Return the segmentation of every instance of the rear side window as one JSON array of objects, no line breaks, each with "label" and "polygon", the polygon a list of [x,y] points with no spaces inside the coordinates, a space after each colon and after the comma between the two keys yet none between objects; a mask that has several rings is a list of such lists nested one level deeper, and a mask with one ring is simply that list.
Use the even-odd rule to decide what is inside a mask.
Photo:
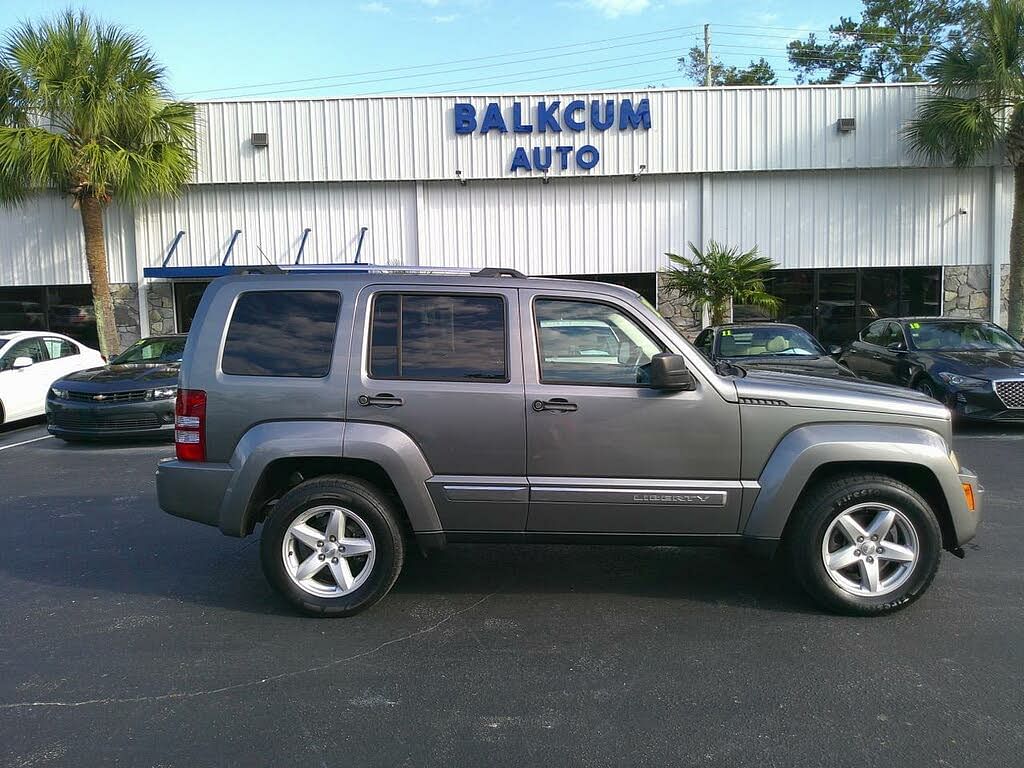
[{"label": "rear side window", "polygon": [[371,327],[369,373],[372,378],[391,379],[507,381],[506,313],[503,298],[493,296],[381,293],[374,298]]},{"label": "rear side window", "polygon": [[326,376],[330,369],[341,299],[340,293],[332,291],[256,291],[240,294],[229,325],[221,365],[223,373],[237,375],[317,378]]}]

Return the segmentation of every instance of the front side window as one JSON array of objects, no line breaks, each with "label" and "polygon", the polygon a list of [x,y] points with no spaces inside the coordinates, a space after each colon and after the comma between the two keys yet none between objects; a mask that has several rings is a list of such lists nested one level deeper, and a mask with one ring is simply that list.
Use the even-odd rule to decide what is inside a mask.
[{"label": "front side window", "polygon": [[459,294],[381,293],[374,298],[371,320],[369,374],[372,378],[385,379],[496,381],[508,381],[505,303],[501,297]]},{"label": "front side window", "polygon": [[870,325],[862,332],[861,339],[866,343],[881,346],[884,335],[885,335],[886,323],[882,322],[878,322]]},{"label": "front side window", "polygon": [[341,298],[337,291],[255,291],[242,293],[237,300],[226,337],[221,365],[224,374],[255,376],[318,378],[326,377],[330,370]]},{"label": "front side window", "polygon": [[545,383],[633,386],[649,383],[649,364],[652,356],[665,350],[631,318],[611,305],[594,302],[553,299],[538,299],[535,304],[535,321],[539,350],[541,381]]},{"label": "front side window", "polygon": [[47,361],[49,357],[41,338],[29,338],[13,344],[0,359],[0,370],[7,370],[13,368],[14,363],[18,358],[27,357],[31,359],[33,363],[39,363]]},{"label": "front side window", "polygon": [[706,357],[710,359],[712,355],[712,350],[714,335],[713,329],[706,329],[699,334],[694,343],[695,347]]}]

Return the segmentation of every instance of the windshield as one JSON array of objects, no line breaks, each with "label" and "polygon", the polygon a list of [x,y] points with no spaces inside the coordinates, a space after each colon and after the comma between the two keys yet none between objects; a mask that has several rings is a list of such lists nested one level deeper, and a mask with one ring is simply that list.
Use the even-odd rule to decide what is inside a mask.
[{"label": "windshield", "polygon": [[784,357],[795,356],[815,357],[826,355],[825,351],[813,337],[802,329],[793,327],[763,326],[765,327],[734,328],[721,330],[719,341],[719,357],[732,358],[772,356]]},{"label": "windshield", "polygon": [[914,346],[921,350],[1003,350],[1022,351],[1024,347],[999,327],[988,323],[936,321],[912,321],[905,324],[906,328]]},{"label": "windshield", "polygon": [[138,341],[110,362],[113,364],[157,364],[180,363],[182,358],[185,345],[185,338],[152,338]]}]

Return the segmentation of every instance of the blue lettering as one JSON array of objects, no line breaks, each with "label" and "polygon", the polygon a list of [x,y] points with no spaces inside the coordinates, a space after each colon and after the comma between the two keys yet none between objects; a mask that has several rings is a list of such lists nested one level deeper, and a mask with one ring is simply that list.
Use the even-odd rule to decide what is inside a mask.
[{"label": "blue lettering", "polygon": [[558,122],[555,113],[560,105],[560,101],[555,101],[549,107],[544,101],[538,102],[537,113],[537,117],[538,131],[543,133],[549,129],[553,132],[561,132],[561,127]]},{"label": "blue lettering", "polygon": [[480,134],[487,134],[490,130],[496,129],[503,133],[507,133],[507,126],[501,113],[500,106],[493,102],[488,104],[480,125]]},{"label": "blue lettering", "polygon": [[533,127],[531,124],[522,122],[522,104],[519,102],[515,102],[512,106],[512,117],[513,131],[517,133],[533,133]]},{"label": "blue lettering", "polygon": [[573,149],[573,146],[568,146],[560,145],[555,148],[555,151],[560,155],[560,166],[561,170],[567,170],[568,166],[568,158]]},{"label": "blue lettering", "polygon": [[572,130],[578,132],[583,131],[586,127],[584,122],[579,121],[574,118],[574,113],[585,110],[585,103],[581,100],[574,100],[566,107],[563,118],[566,125]]},{"label": "blue lettering", "polygon": [[[534,170],[548,170],[552,162],[552,151],[551,147],[534,147],[532,152]],[[542,161],[542,149],[544,153]]]},{"label": "blue lettering", "polygon": [[[599,160],[599,153],[596,147],[589,145],[585,145],[576,151],[576,160],[578,167],[584,170],[588,170],[596,166]],[[584,154],[588,156],[584,160]]]},{"label": "blue lettering", "polygon": [[608,100],[604,102],[605,112],[605,118],[603,121],[600,116],[600,110],[601,102],[595,100],[591,102],[591,123],[594,128],[600,131],[608,130],[614,123],[614,100]]},{"label": "blue lettering", "polygon": [[511,164],[510,169],[511,172],[515,172],[521,168],[527,171],[531,171],[530,161],[525,149],[519,146],[515,151]]},{"label": "blue lettering", "polygon": [[467,103],[456,103],[454,106],[454,129],[457,134],[467,134],[471,133],[475,130],[477,125],[476,118],[476,111],[474,105]]},{"label": "blue lettering", "polygon": [[651,121],[648,98],[643,98],[634,110],[631,99],[623,99],[620,108],[619,129],[624,130],[628,127],[635,129],[642,126],[645,129],[650,129],[651,125]]}]

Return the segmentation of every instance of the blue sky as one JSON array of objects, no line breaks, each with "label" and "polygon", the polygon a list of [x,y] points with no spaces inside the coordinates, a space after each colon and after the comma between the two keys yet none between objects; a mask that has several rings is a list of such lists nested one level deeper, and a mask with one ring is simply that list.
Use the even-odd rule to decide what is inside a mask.
[{"label": "blue sky", "polygon": [[[711,23],[713,52],[726,63],[740,64],[763,55],[777,69],[782,83],[793,82],[784,54],[786,42],[804,31],[824,30],[842,14],[860,16],[860,0],[782,0],[778,2],[751,0],[492,0],[298,0],[287,2],[219,0],[177,0],[167,3],[132,0],[87,0],[75,4],[105,20],[119,23],[144,34],[167,69],[171,87],[177,96],[200,99],[251,97],[323,96],[368,93],[446,92],[504,93],[688,84],[675,69],[674,58],[700,39],[703,23]],[[0,30],[24,20],[55,13],[68,6],[67,0],[0,0]]]}]

